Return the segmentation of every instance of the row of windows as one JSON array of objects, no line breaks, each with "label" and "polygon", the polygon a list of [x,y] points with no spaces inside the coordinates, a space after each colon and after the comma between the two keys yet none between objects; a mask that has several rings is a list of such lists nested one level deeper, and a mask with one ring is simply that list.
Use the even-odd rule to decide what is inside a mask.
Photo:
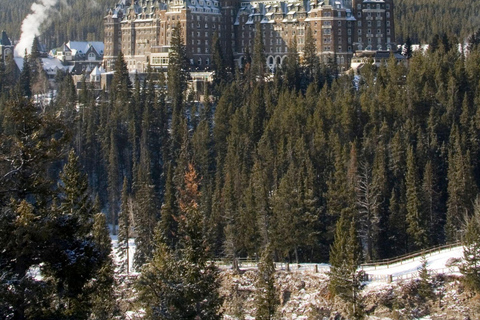
[{"label": "row of windows", "polygon": [[[386,12],[385,13],[386,18],[390,18],[390,12],[388,11]],[[358,18],[361,18],[362,16],[362,12],[358,12],[357,15]],[[380,18],[381,16],[381,12],[377,12],[376,15],[377,18]],[[367,17],[372,17],[372,13],[371,12],[367,12]]]},{"label": "row of windows", "polygon": [[[380,4],[376,4],[376,7],[373,8],[379,9],[383,8],[383,4],[382,7]],[[358,3],[360,4],[357,4],[357,9],[360,10],[362,9],[362,4]],[[366,4],[367,5],[363,7],[365,8],[370,9],[372,9],[371,5],[370,4]],[[387,3],[386,5],[386,9],[390,9],[390,4]]]},{"label": "row of windows", "polygon": [[[390,27],[391,23],[390,20],[387,20],[386,22],[386,26],[389,27]],[[358,28],[359,27],[363,26],[362,25],[362,21],[360,20],[361,21],[357,21]],[[372,26],[372,21],[367,21],[367,26],[370,27]],[[381,22],[379,19],[377,22],[377,27],[380,27],[381,26]]]},{"label": "row of windows", "polygon": [[[362,33],[362,29],[358,29],[358,34],[361,35]],[[381,29],[377,29],[377,34],[380,34],[381,33]],[[370,28],[369,30],[368,28],[367,33],[370,34],[372,33]],[[388,34],[390,34],[390,29],[387,29],[386,32]]]},{"label": "row of windows", "polygon": [[[197,22],[196,27],[198,29],[202,28],[201,27],[201,26],[200,22]],[[205,23],[204,26],[205,29],[209,29],[209,24],[207,23]],[[212,24],[211,27],[212,29],[216,29],[217,24]],[[191,26],[191,28],[195,28],[195,25],[192,21]],[[220,30],[221,29],[221,25],[218,25],[218,29]]]}]

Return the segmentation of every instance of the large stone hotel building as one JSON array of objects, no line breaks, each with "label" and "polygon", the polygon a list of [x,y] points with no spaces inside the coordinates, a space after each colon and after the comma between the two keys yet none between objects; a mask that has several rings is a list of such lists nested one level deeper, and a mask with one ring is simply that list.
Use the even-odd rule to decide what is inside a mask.
[{"label": "large stone hotel building", "polygon": [[104,61],[107,71],[112,70],[116,56],[122,51],[130,71],[144,72],[148,64],[157,69],[166,67],[168,63],[168,53],[172,30],[180,21],[182,28],[184,41],[192,69],[204,70],[208,69],[212,59],[211,50],[213,36],[216,31],[226,55],[233,56],[235,63],[240,66],[247,50],[252,51],[256,30],[256,24],[260,24],[264,39],[266,64],[272,70],[283,63],[292,39],[296,37],[298,51],[302,56],[307,27],[309,24],[315,38],[317,53],[324,61],[335,58],[340,66],[347,67],[355,51],[390,51],[396,48],[394,31],[393,0],[259,0],[122,0],[104,17],[105,33]]}]

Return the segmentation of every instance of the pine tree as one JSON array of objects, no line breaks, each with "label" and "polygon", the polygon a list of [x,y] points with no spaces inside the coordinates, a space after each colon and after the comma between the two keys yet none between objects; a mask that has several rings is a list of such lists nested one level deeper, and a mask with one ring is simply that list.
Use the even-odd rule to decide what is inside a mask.
[{"label": "pine tree", "polygon": [[115,138],[114,130],[111,130],[110,137],[110,147],[108,151],[108,165],[107,170],[108,188],[109,206],[109,210],[108,214],[109,222],[112,226],[113,234],[116,234],[116,229],[118,217],[118,211],[119,201],[118,197],[119,179],[119,162],[117,141]]},{"label": "pine tree", "polygon": [[128,193],[128,182],[126,177],[124,177],[123,188],[122,186],[121,206],[119,216],[118,241],[117,253],[121,262],[120,267],[120,272],[126,272],[127,274],[130,272],[129,267],[130,263],[129,258],[129,239],[131,236],[130,232],[131,226],[131,216],[133,203],[131,198]]},{"label": "pine tree", "polygon": [[120,51],[115,62],[114,69],[114,74],[111,85],[111,100],[117,102],[122,105],[129,101],[130,93],[131,87],[132,89],[132,84],[130,79],[126,62],[125,62],[123,53]]},{"label": "pine tree", "polygon": [[[354,172],[356,171],[355,166],[350,166],[350,177],[347,176],[347,169],[348,163],[345,150],[340,141],[338,135],[335,135],[330,139],[335,159],[334,168],[330,178],[327,182],[328,189],[326,193],[327,214],[331,219],[335,221],[343,214],[347,217],[353,217],[355,210],[355,184],[351,183],[356,180]],[[329,234],[329,237],[333,238],[333,235]],[[334,233],[330,229],[329,232]]]},{"label": "pine tree", "polygon": [[219,86],[223,85],[227,80],[227,70],[226,72],[227,64],[223,55],[223,51],[220,44],[220,40],[218,32],[214,32],[212,40],[212,68],[214,72],[213,81],[213,85],[217,91],[213,92],[219,94]]},{"label": "pine tree", "polygon": [[105,215],[102,213],[97,213],[94,217],[94,221],[92,230],[93,236],[93,240],[99,253],[99,259],[101,262],[90,284],[89,290],[91,295],[90,299],[92,307],[91,319],[109,319],[113,317],[115,309],[115,300],[113,287],[115,283],[114,276],[114,270],[113,261],[111,255],[111,241]]},{"label": "pine tree", "polygon": [[182,143],[182,125],[185,109],[185,92],[187,88],[187,81],[188,77],[186,51],[182,34],[183,30],[179,21],[172,32],[169,56],[169,62],[167,74],[168,84],[168,94],[171,99],[172,116],[171,121],[171,148],[170,152],[172,159],[175,159]]},{"label": "pine tree", "polygon": [[285,79],[287,88],[291,90],[298,90],[299,86],[299,56],[297,48],[297,40],[295,35],[289,44],[286,64]]},{"label": "pine tree", "polygon": [[30,65],[31,82],[32,88],[33,93],[46,93],[46,90],[38,90],[41,88],[41,84],[43,72],[42,64],[40,60],[40,44],[37,36],[35,36],[32,44],[28,62]]},{"label": "pine tree", "polygon": [[425,220],[420,203],[417,176],[415,161],[414,156],[413,149],[410,145],[407,152],[407,165],[406,184],[407,210],[406,221],[408,225],[407,231],[410,241],[409,240],[410,247],[414,250],[425,248],[428,244],[427,232],[424,226]]},{"label": "pine tree", "polygon": [[54,182],[50,179],[49,170],[53,163],[60,159],[70,135],[68,131],[58,119],[48,114],[40,114],[32,102],[22,97],[16,96],[5,103],[5,114],[9,120],[8,125],[4,126],[0,142],[0,169],[3,173],[0,182],[1,193],[8,198],[12,197],[16,199],[37,199],[35,201],[50,200],[52,196],[52,186]]},{"label": "pine tree", "polygon": [[31,85],[32,81],[31,76],[32,78],[28,54],[27,56],[26,52],[23,61],[23,69],[21,70],[19,84],[19,90],[20,94],[24,97],[30,98],[32,96],[32,92]]},{"label": "pine tree", "polygon": [[421,261],[421,266],[419,270],[419,275],[420,281],[418,291],[419,289],[419,295],[423,298],[427,299],[432,298],[434,293],[433,290],[432,286],[430,282],[431,279],[428,268],[428,262],[425,256],[422,256]]},{"label": "pine tree", "polygon": [[480,292],[480,198],[477,197],[474,207],[474,214],[469,218],[467,220],[465,233],[463,238],[464,254],[464,261],[460,268],[460,270],[464,277],[463,280],[468,289],[474,292]]},{"label": "pine tree", "polygon": [[272,235],[272,241],[274,249],[285,258],[289,257],[290,253],[294,253],[296,262],[299,263],[299,250],[314,244],[316,232],[315,227],[317,216],[315,205],[316,201],[313,194],[313,184],[310,179],[313,174],[308,159],[298,168],[291,163],[285,175],[281,180],[277,191],[272,200],[273,204]]},{"label": "pine tree", "polygon": [[[60,196],[58,209],[53,209],[55,220],[51,227],[50,241],[59,245],[49,246],[45,254],[48,260],[46,273],[53,275],[57,278],[57,294],[59,298],[58,310],[63,314],[76,314],[80,317],[86,317],[91,313],[90,300],[95,290],[91,291],[88,290],[91,281],[108,261],[111,248],[110,240],[106,228],[103,234],[92,232],[94,221],[95,208],[89,194],[87,178],[80,170],[77,156],[72,150],[60,176],[61,180]],[[72,252],[80,252],[84,254],[76,254],[72,261]],[[112,277],[111,273],[105,272],[103,277]]]},{"label": "pine tree", "polygon": [[257,22],[255,30],[255,37],[253,51],[252,74],[254,78],[258,80],[263,81],[266,67],[265,50],[264,42],[261,24]]},{"label": "pine tree", "polygon": [[135,252],[134,261],[137,271],[144,264],[152,258],[154,249],[154,234],[156,225],[158,221],[158,214],[153,182],[151,176],[151,160],[149,151],[146,142],[148,138],[148,134],[144,125],[142,132],[140,148],[140,158],[139,167],[137,174],[135,189],[135,227],[137,235],[135,240],[137,248]]},{"label": "pine tree", "polygon": [[176,251],[172,251],[165,245],[160,236],[153,259],[144,269],[138,283],[141,299],[147,313],[147,319],[221,319],[220,309],[222,301],[218,291],[220,285],[218,277],[218,269],[209,261],[210,255],[206,238],[203,234],[202,225],[203,216],[198,201],[200,196],[199,191],[199,180],[191,163],[185,175],[184,188],[180,190],[180,214],[178,218],[180,241]]},{"label": "pine tree", "polygon": [[466,153],[462,150],[460,139],[457,133],[456,127],[453,127],[450,139],[454,140],[448,156],[448,170],[447,174],[448,184],[447,190],[448,194],[445,233],[447,242],[452,242],[459,239],[457,233],[460,228],[462,217],[467,213],[471,212],[473,195],[476,193],[477,187],[475,183],[472,179],[472,174],[470,158],[468,151]]},{"label": "pine tree", "polygon": [[433,245],[440,243],[443,235],[442,218],[440,210],[441,202],[441,193],[439,192],[438,179],[438,174],[434,168],[432,160],[428,160],[425,166],[424,170],[422,186],[422,198],[424,203],[423,207],[426,214],[426,226],[428,226],[428,237]]},{"label": "pine tree", "polygon": [[261,257],[258,267],[258,274],[255,283],[256,288],[255,295],[255,319],[264,320],[270,320],[275,319],[276,309],[279,303],[275,285],[275,264],[273,260],[273,254],[269,244],[267,245],[263,251]]},{"label": "pine tree", "polygon": [[312,29],[309,23],[307,27],[305,39],[303,62],[304,67],[305,79],[307,85],[314,81],[317,76],[319,72],[319,59],[316,54],[316,50],[315,39],[313,35]]},{"label": "pine tree", "polygon": [[[57,97],[55,101],[55,108],[61,115],[65,124],[69,126],[74,127],[77,113],[76,107],[77,103],[77,97],[75,85],[72,76],[69,74],[65,74],[63,78],[59,84],[58,90]],[[77,135],[80,135],[80,130],[77,130]],[[81,150],[79,147],[77,150]]]},{"label": "pine tree", "polygon": [[164,194],[164,201],[161,208],[161,212],[160,231],[164,240],[166,245],[171,249],[175,248],[178,241],[178,229],[177,218],[178,214],[177,207],[177,201],[175,187],[173,179],[173,166],[171,163],[168,165],[167,172]]},{"label": "pine tree", "polygon": [[81,228],[76,232],[80,235],[86,235],[90,232],[93,222],[93,218],[95,213],[93,203],[89,194],[87,177],[80,171],[80,166],[78,158],[73,150],[69,154],[67,163],[64,167],[60,177],[62,184],[60,187],[63,197],[59,208],[64,215],[68,215],[77,220]]},{"label": "pine tree", "polygon": [[343,300],[352,304],[351,317],[358,318],[361,313],[358,295],[361,288],[361,283],[363,276],[361,272],[357,272],[357,269],[360,264],[362,257],[362,253],[360,245],[358,241],[354,220],[348,221],[343,213],[336,225],[335,237],[334,242],[330,249],[330,262],[331,266],[329,287],[332,294],[339,297]]}]

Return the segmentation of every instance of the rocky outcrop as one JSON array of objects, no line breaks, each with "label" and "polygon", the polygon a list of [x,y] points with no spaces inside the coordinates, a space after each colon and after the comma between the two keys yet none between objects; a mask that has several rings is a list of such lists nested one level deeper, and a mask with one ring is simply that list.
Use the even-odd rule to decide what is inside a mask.
[{"label": "rocky outcrop", "polygon": [[[458,276],[435,275],[428,282],[428,295],[422,287],[421,281],[417,279],[394,283],[376,282],[368,283],[362,291],[361,296],[365,319],[375,320],[382,319],[404,319],[457,320],[480,319],[480,296],[465,291]],[[347,315],[349,306],[339,299],[332,299],[328,289],[328,275],[321,273],[310,273],[279,271],[275,275],[279,302],[276,318],[281,319],[349,319]],[[225,297],[224,314],[224,319],[254,319],[255,304],[254,302],[256,270],[248,270],[237,273],[227,269],[222,274],[222,293]]]}]

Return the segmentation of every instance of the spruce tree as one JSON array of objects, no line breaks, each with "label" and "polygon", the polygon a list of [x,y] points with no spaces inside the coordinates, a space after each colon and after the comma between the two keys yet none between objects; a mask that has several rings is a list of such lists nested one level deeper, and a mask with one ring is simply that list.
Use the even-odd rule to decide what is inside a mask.
[{"label": "spruce tree", "polygon": [[330,276],[329,289],[332,294],[351,304],[352,308],[349,317],[358,318],[361,312],[358,294],[361,288],[361,282],[363,277],[362,273],[357,271],[362,259],[362,253],[360,245],[358,241],[354,220],[350,220],[345,214],[342,214],[336,225],[335,237],[334,242],[330,249]]},{"label": "spruce tree", "polygon": [[460,270],[464,277],[463,281],[468,289],[474,292],[480,292],[480,198],[477,197],[474,207],[474,214],[469,218],[467,220],[465,233],[463,238],[464,254],[463,263],[460,268]]},{"label": "spruce tree", "polygon": [[117,253],[121,262],[120,265],[120,272],[126,272],[127,274],[130,272],[129,267],[130,263],[129,250],[129,239],[131,236],[130,232],[131,226],[131,222],[132,204],[133,206],[132,200],[128,193],[128,182],[126,176],[123,183],[121,199],[121,206],[119,216],[118,240]]},{"label": "spruce tree", "polygon": [[285,258],[289,258],[291,253],[294,254],[296,263],[299,263],[299,251],[304,248],[315,243],[314,239],[316,234],[315,225],[317,217],[315,205],[316,201],[313,194],[313,185],[310,179],[313,174],[308,164],[304,163],[300,167],[296,167],[291,163],[285,175],[281,180],[278,188],[272,199],[273,204],[272,235],[272,240],[275,250]]},{"label": "spruce tree", "polygon": [[168,94],[171,99],[171,144],[170,155],[171,159],[175,159],[182,143],[182,125],[185,109],[185,92],[187,88],[188,70],[186,51],[182,34],[183,30],[179,21],[172,31],[169,56],[169,62],[167,74],[168,86]]},{"label": "spruce tree", "polygon": [[63,195],[59,208],[63,214],[68,215],[77,220],[81,229],[76,231],[81,235],[85,235],[89,233],[93,224],[94,208],[88,188],[88,181],[86,175],[81,172],[78,158],[73,150],[69,154],[67,162],[60,176],[62,183],[60,189]]},{"label": "spruce tree", "polygon": [[178,227],[177,218],[178,214],[177,205],[177,200],[175,186],[173,179],[174,172],[173,174],[174,169],[172,163],[169,164],[166,171],[167,171],[164,194],[164,200],[161,209],[160,232],[161,233],[166,245],[171,249],[175,248],[178,241]]},{"label": "spruce tree", "polygon": [[[45,255],[49,261],[46,264],[45,273],[57,277],[57,294],[59,298],[58,312],[65,315],[76,314],[81,318],[86,317],[91,313],[90,300],[95,290],[90,291],[91,282],[104,265],[108,263],[111,246],[107,231],[105,229],[103,235],[92,233],[94,222],[95,207],[90,197],[86,175],[81,173],[77,155],[72,150],[60,176],[61,177],[59,207],[52,210],[55,218],[51,226],[50,241],[59,245],[48,246]],[[75,259],[72,260],[72,252],[80,252],[84,254],[75,254]],[[103,274],[107,278],[112,276],[108,271]],[[95,240],[95,236],[100,237]]]},{"label": "spruce tree", "polygon": [[420,204],[419,193],[419,188],[415,162],[413,149],[410,145],[407,152],[407,165],[406,184],[407,210],[406,221],[408,225],[407,230],[409,238],[409,245],[412,250],[424,249],[428,244],[427,232],[424,226],[425,222],[425,218]]},{"label": "spruce tree", "polygon": [[119,166],[118,143],[113,129],[111,129],[110,134],[110,144],[108,152],[108,165],[107,170],[108,187],[109,209],[108,214],[109,222],[112,227],[113,234],[116,234],[116,227],[118,222],[119,192]]},{"label": "spruce tree", "polygon": [[141,266],[152,258],[154,249],[154,234],[156,225],[158,221],[158,214],[153,182],[151,176],[151,160],[149,151],[146,142],[148,138],[147,128],[143,126],[140,148],[140,157],[139,168],[137,172],[136,185],[134,186],[135,192],[135,227],[137,235],[135,240],[137,248],[135,252],[134,263],[138,271]]},{"label": "spruce tree", "polygon": [[265,74],[266,68],[265,49],[262,29],[261,24],[257,22],[255,29],[255,37],[253,51],[252,74],[254,78],[258,80],[263,81]]},{"label": "spruce tree", "polygon": [[445,233],[447,242],[453,242],[459,240],[457,232],[460,230],[462,217],[467,213],[471,212],[473,195],[476,193],[477,187],[475,183],[472,179],[471,163],[469,153],[463,151],[458,133],[457,127],[453,127],[450,139],[453,140],[451,149],[448,156],[448,168],[447,177],[448,185],[447,189],[448,193]]},{"label": "spruce tree", "polygon": [[19,84],[19,90],[20,94],[24,97],[30,98],[32,95],[32,88],[31,90],[32,78],[31,69],[28,56],[25,51],[25,55],[23,61],[23,69],[21,70]]},{"label": "spruce tree", "polygon": [[226,67],[227,69],[227,64],[224,58],[223,51],[220,44],[220,40],[218,32],[214,32],[212,40],[212,68],[214,73],[213,80],[213,84],[215,88],[214,94],[219,92],[220,86],[224,84],[227,80],[227,74]]},{"label": "spruce tree", "polygon": [[422,256],[421,261],[421,266],[419,270],[419,275],[420,281],[418,291],[419,289],[419,294],[422,298],[427,299],[432,298],[434,293],[433,290],[431,283],[430,284],[431,279],[428,268],[428,262],[425,256]]},{"label": "spruce tree", "polygon": [[218,291],[220,285],[218,275],[218,270],[210,260],[210,255],[207,240],[203,233],[202,226],[203,215],[198,202],[200,197],[199,190],[199,179],[191,163],[185,173],[184,188],[180,190],[180,197],[179,201],[180,213],[178,220],[180,241],[176,251],[169,249],[163,241],[161,236],[157,237],[156,249],[152,262],[146,265],[139,280],[138,285],[148,319],[221,319],[221,313],[220,309],[222,301]]},{"label": "spruce tree", "polygon": [[111,255],[111,241],[105,215],[102,213],[96,213],[94,217],[94,221],[92,229],[93,239],[99,254],[100,263],[96,272],[90,284],[89,289],[91,295],[90,299],[92,307],[91,319],[111,319],[114,315],[115,307],[114,286],[115,282],[114,277],[114,267]]},{"label": "spruce tree", "polygon": [[270,245],[267,245],[263,251],[261,257],[258,267],[258,271],[257,278],[255,282],[256,289],[255,294],[255,319],[264,320],[270,320],[275,319],[276,309],[279,304],[275,286],[275,264],[273,260],[273,253]]},{"label": "spruce tree", "polygon": [[132,84],[130,79],[126,62],[125,62],[123,53],[120,51],[115,62],[114,69],[114,75],[111,84],[111,88],[110,92],[112,101],[116,101],[120,104],[124,104],[129,101],[130,93],[131,87],[132,89]]},{"label": "spruce tree", "polygon": [[316,50],[315,39],[310,24],[307,25],[305,40],[304,53],[303,60],[305,81],[307,86],[313,81],[317,75],[319,71],[319,59],[316,54]]},{"label": "spruce tree", "polygon": [[299,56],[297,48],[297,40],[295,35],[294,37],[290,42],[288,48],[288,53],[287,55],[285,75],[286,85],[289,90],[298,90],[299,86],[299,72],[300,74],[299,66],[300,68],[299,60]]}]

